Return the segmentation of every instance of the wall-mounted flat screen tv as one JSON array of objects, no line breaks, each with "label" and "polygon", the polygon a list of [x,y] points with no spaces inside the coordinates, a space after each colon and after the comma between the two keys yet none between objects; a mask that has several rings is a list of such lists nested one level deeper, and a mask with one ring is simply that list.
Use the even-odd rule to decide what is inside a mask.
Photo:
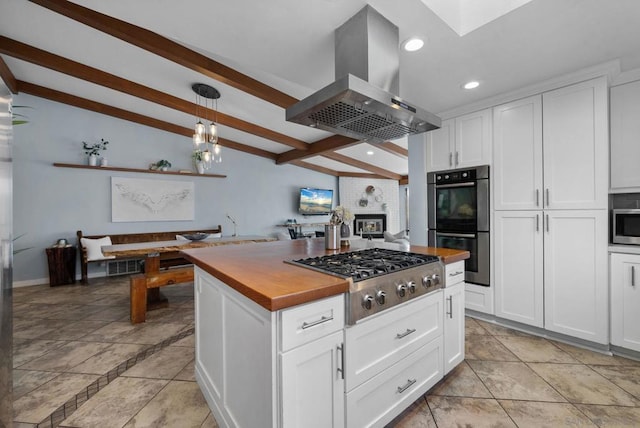
[{"label": "wall-mounted flat screen tv", "polygon": [[301,188],[300,191],[299,213],[303,215],[326,215],[331,213],[333,200],[333,190],[329,189]]}]

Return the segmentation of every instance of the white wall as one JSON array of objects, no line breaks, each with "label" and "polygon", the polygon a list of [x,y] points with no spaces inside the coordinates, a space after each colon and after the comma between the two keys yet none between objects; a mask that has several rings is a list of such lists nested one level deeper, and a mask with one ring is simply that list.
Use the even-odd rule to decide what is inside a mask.
[{"label": "white wall", "polygon": [[[14,221],[13,226],[14,236],[27,233],[14,244],[16,248],[33,247],[16,255],[14,262],[14,284],[19,286],[47,282],[49,277],[44,249],[63,237],[75,244],[77,229],[88,235],[100,234],[202,229],[221,224],[225,236],[233,233],[233,224],[225,217],[226,212],[237,220],[239,235],[273,235],[279,230],[274,226],[291,217],[303,223],[305,219],[297,214],[299,187],[317,187],[337,190],[337,178],[291,165],[277,165],[271,160],[223,148],[223,162],[210,172],[227,175],[227,178],[187,177],[62,168],[53,167],[53,162],[85,164],[86,160],[81,141],[96,142],[103,138],[111,143],[105,153],[110,166],[146,169],[152,163],[164,158],[173,163],[172,169],[193,169],[191,158],[192,143],[190,139],[144,126],[27,95],[17,95],[13,104],[34,107],[20,111],[29,116],[30,123],[14,127]],[[112,176],[150,179],[194,181],[196,196],[195,221],[111,223],[110,180]],[[104,274],[104,268],[95,267],[89,273]]]},{"label": "white wall", "polygon": [[[387,230],[395,234],[405,227],[403,223],[401,227],[400,209],[399,186],[398,181],[389,179],[371,179],[348,177],[341,177],[339,180],[339,194],[340,205],[344,206],[350,210],[354,214],[374,214],[385,213],[387,216]],[[372,186],[376,189],[373,194],[367,194],[366,190],[368,186]],[[360,199],[367,199],[367,205],[363,208],[359,203]]]}]

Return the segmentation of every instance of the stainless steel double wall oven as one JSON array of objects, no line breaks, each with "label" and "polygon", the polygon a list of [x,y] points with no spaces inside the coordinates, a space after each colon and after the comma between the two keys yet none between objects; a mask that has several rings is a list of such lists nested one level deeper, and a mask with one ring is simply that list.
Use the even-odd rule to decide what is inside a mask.
[{"label": "stainless steel double wall oven", "polygon": [[490,220],[489,197],[489,165],[471,168],[435,172],[427,174],[428,210],[428,242],[430,246],[434,246],[466,250],[470,252],[470,258],[466,260],[466,268],[465,281],[471,283],[489,287],[490,260],[490,241],[489,234]]}]

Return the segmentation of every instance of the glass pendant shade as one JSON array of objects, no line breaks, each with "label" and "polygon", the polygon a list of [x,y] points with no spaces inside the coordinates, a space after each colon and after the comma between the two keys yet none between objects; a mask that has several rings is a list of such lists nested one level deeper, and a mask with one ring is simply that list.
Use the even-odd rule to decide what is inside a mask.
[{"label": "glass pendant shade", "polygon": [[210,134],[209,138],[209,142],[213,144],[216,144],[218,140],[218,129],[216,124],[212,122],[209,126],[209,134]]},{"label": "glass pendant shade", "polygon": [[219,163],[221,163],[222,162],[221,151],[220,145],[216,143],[213,148],[214,156],[214,162]]},{"label": "glass pendant shade", "polygon": [[205,132],[205,128],[204,124],[200,121],[198,121],[195,126],[195,132],[200,136],[202,136]]},{"label": "glass pendant shade", "polygon": [[207,150],[203,152],[203,159],[205,162],[209,162],[211,159],[211,153]]},{"label": "glass pendant shade", "polygon": [[198,146],[199,146],[204,142],[202,136],[196,133],[196,134],[193,135],[193,141],[194,147],[198,148]]}]

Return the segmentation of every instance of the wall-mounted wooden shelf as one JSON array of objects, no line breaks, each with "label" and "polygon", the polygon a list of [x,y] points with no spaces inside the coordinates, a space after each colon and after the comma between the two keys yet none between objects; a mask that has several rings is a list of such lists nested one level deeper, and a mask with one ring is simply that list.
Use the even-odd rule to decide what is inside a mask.
[{"label": "wall-mounted wooden shelf", "polygon": [[208,177],[211,178],[226,178],[226,175],[214,174],[200,174],[191,172],[189,173],[185,173],[174,171],[165,171],[142,169],[129,168],[106,166],[93,166],[76,164],[58,163],[52,163],[56,167],[84,169],[99,170],[104,170],[124,172],[144,173],[151,174],[176,175],[183,176]]}]

